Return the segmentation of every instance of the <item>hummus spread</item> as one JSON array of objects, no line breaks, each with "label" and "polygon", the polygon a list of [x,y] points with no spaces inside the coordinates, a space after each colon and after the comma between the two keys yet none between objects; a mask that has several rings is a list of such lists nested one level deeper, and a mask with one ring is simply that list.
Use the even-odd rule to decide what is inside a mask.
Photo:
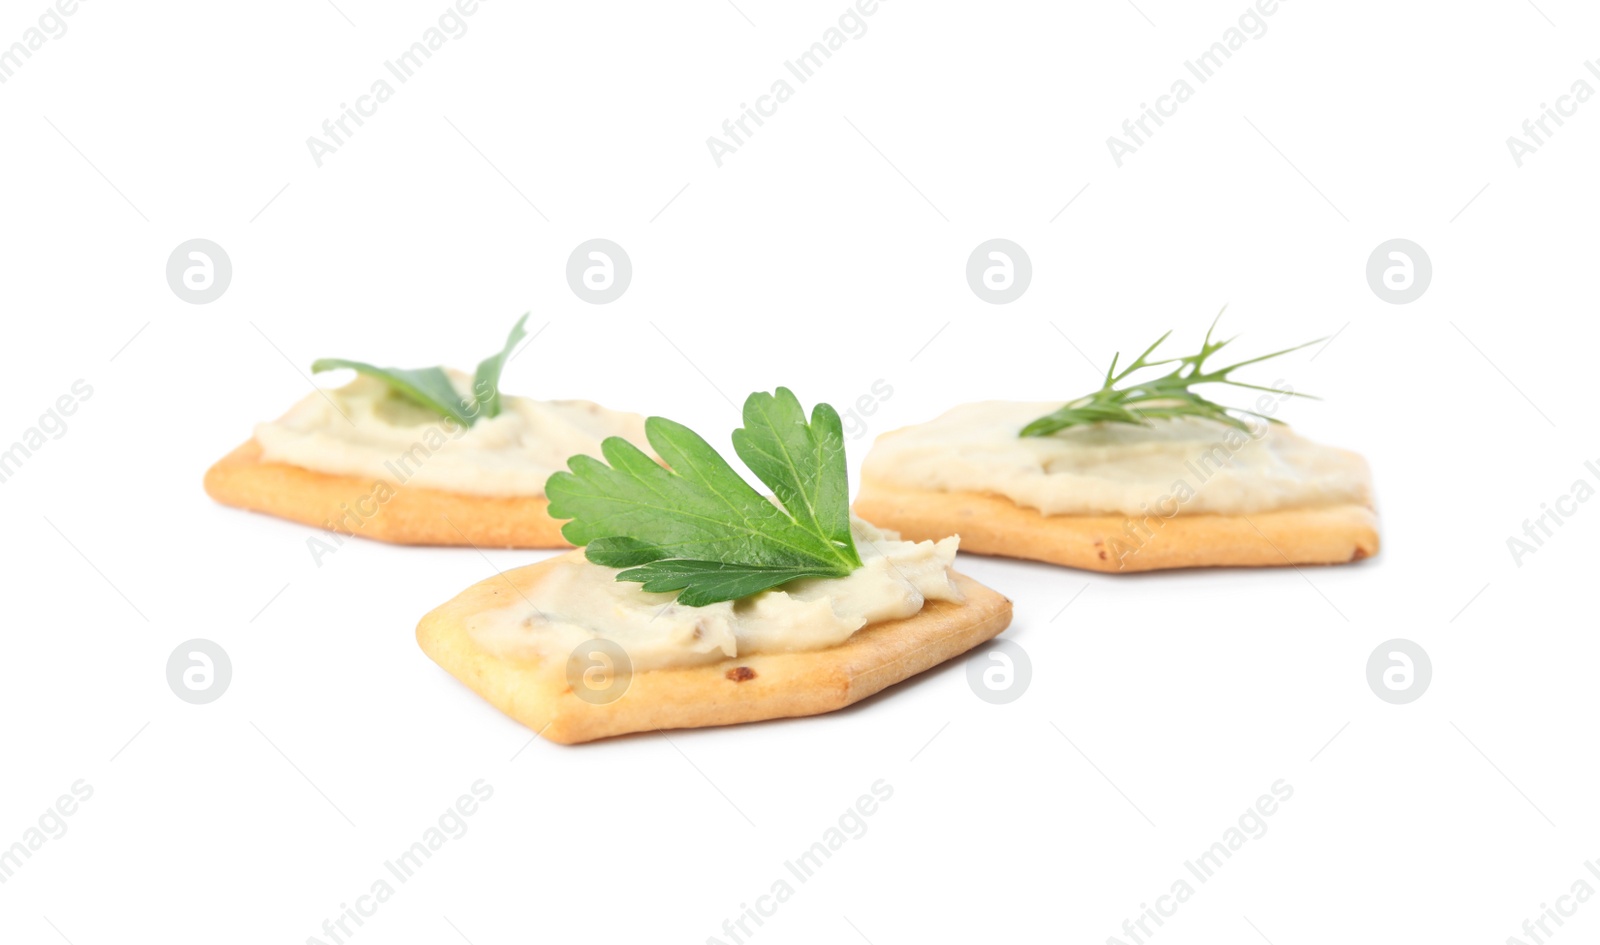
[{"label": "hummus spread", "polygon": [[[588,401],[541,401],[501,395],[502,413],[467,427],[392,393],[387,385],[372,377],[359,376],[347,386],[311,393],[277,421],[257,425],[254,436],[262,448],[262,458],[324,473],[374,479],[457,493],[497,497],[543,496],[545,481],[575,454],[599,455],[602,439],[620,435],[647,450],[643,416],[610,410]],[[449,370],[450,381],[464,397],[471,393],[471,376]]]},{"label": "hummus spread", "polygon": [[1043,437],[1019,437],[1018,432],[1029,422],[1061,407],[1061,403],[989,402],[962,405],[931,421],[880,436],[863,464],[863,478],[893,486],[939,492],[973,492],[998,495],[1047,515],[1116,515],[1175,514],[1174,502],[1190,513],[1244,515],[1271,510],[1371,503],[1370,477],[1365,461],[1357,454],[1311,442],[1281,425],[1252,420],[1250,433],[1196,417],[1158,420],[1148,426],[1108,423],[1074,427]]},{"label": "hummus spread", "polygon": [[615,580],[619,570],[588,563],[581,548],[552,560],[535,584],[507,607],[474,616],[467,629],[482,646],[503,657],[539,660],[554,672],[563,672],[568,659],[581,645],[599,638],[620,645],[634,671],[698,665],[751,654],[808,651],[839,645],[865,625],[915,616],[927,600],[961,600],[949,570],[957,550],[958,538],[913,543],[854,518],[851,526],[863,565],[845,577],[798,580],[741,600],[695,607],[676,604],[674,593],[646,593],[638,583]]}]

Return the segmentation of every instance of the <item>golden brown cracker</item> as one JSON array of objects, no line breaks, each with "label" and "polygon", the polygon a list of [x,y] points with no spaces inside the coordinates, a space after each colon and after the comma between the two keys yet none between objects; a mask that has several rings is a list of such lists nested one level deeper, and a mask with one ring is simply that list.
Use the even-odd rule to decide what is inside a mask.
[{"label": "golden brown cracker", "polygon": [[261,444],[252,439],[225,456],[208,470],[203,481],[206,492],[218,502],[344,533],[398,544],[519,548],[570,548],[559,532],[561,523],[550,518],[545,496],[487,497],[394,484],[389,481],[323,473],[288,464],[263,461]]},{"label": "golden brown cracker", "polygon": [[913,542],[959,534],[962,551],[1035,560],[1110,573],[1211,566],[1261,566],[1345,563],[1376,555],[1379,549],[1378,519],[1373,509],[1355,504],[1232,515],[1178,513],[1168,518],[1154,513],[1141,519],[1117,515],[1045,515],[1000,496],[971,492],[941,492],[906,488],[865,479],[853,509],[854,513]]},{"label": "golden brown cracker", "polygon": [[474,614],[514,605],[555,558],[479,582],[425,616],[416,628],[419,645],[434,661],[509,716],[553,742],[572,744],[631,732],[712,726],[824,713],[845,707],[958,655],[997,635],[1010,624],[1012,605],[1006,597],[961,575],[952,575],[966,598],[961,602],[929,601],[914,617],[868,625],[841,644],[821,650],[749,655],[700,666],[632,672],[619,699],[596,705],[577,696],[566,680],[565,667],[548,667],[536,658],[508,658],[482,647],[467,627]]}]

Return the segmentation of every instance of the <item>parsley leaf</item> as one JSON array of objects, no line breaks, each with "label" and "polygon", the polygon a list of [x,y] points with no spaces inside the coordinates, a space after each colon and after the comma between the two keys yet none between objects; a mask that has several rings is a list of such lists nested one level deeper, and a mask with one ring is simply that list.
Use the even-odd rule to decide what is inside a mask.
[{"label": "parsley leaf", "polygon": [[575,545],[586,546],[586,556],[595,564],[623,569],[616,579],[641,583],[647,592],[679,591],[678,603],[697,606],[746,597],[802,577],[843,577],[862,565],[850,532],[847,477],[841,418],[829,404],[817,404],[809,422],[796,396],[783,387],[774,394],[753,393],[743,406],[745,426],[732,434],[735,452],[783,505],[757,492],[703,439],[682,424],[654,416],[645,421],[647,438],[668,469],[628,441],[614,436],[602,443],[604,461],[580,454],[569,459],[570,472],[553,473],[545,486],[552,518],[570,518],[562,534]]},{"label": "parsley leaf", "polygon": [[318,360],[311,365],[313,373],[348,368],[383,381],[396,395],[470,427],[472,421],[465,410],[471,405],[471,399],[461,397],[443,370],[438,367],[414,369],[382,368],[358,361],[331,358]]},{"label": "parsley leaf", "polygon": [[525,336],[524,325],[528,317],[526,312],[512,328],[500,352],[480,362],[475,373],[473,389],[483,416],[492,418],[501,414],[501,399],[498,385],[504,364],[518,342]]},{"label": "parsley leaf", "polygon": [[331,358],[319,359],[312,364],[312,373],[348,368],[382,381],[397,395],[465,426],[471,426],[481,417],[496,417],[502,412],[499,382],[505,360],[525,334],[524,327],[528,315],[524,314],[513,327],[500,352],[479,363],[474,379],[472,396],[461,396],[441,367],[411,369],[385,368],[354,360]]}]

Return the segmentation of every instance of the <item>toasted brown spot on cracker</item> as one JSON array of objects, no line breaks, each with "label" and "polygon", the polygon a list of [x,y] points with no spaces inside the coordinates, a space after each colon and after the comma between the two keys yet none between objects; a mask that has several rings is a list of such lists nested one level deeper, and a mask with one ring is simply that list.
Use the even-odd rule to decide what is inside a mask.
[{"label": "toasted brown spot on cracker", "polygon": [[743,682],[755,678],[757,674],[753,670],[746,666],[739,666],[728,670],[725,674],[726,678],[735,682]]}]

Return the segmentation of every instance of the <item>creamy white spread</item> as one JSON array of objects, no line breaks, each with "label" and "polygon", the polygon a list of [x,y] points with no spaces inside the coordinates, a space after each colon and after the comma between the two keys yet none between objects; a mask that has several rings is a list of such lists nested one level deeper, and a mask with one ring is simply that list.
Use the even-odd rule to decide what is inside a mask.
[{"label": "creamy white spread", "polygon": [[589,563],[579,548],[547,563],[537,582],[502,609],[480,613],[470,620],[468,630],[481,645],[501,656],[537,659],[553,671],[563,671],[570,656],[583,644],[602,638],[622,647],[634,671],[705,664],[752,654],[809,651],[838,645],[867,625],[916,615],[928,600],[962,600],[949,569],[957,550],[958,538],[912,543],[853,518],[852,529],[863,565],[842,578],[802,579],[739,601],[695,607],[675,603],[676,593],[646,593],[638,583],[615,580],[619,570]]},{"label": "creamy white spread", "polygon": [[863,477],[888,485],[942,492],[966,491],[999,495],[1048,515],[1174,514],[1179,506],[1186,512],[1238,515],[1273,510],[1371,502],[1369,472],[1358,454],[1313,443],[1283,426],[1255,420],[1249,433],[1199,418],[1159,420],[1148,426],[1107,423],[1070,428],[1045,437],[1019,437],[1018,432],[1028,423],[1063,406],[1060,402],[1026,403],[993,401],[962,405],[932,421],[879,436],[863,465]]},{"label": "creamy white spread", "polygon": [[[621,436],[647,449],[643,416],[609,410],[589,401],[539,401],[502,395],[502,413],[466,426],[395,395],[380,380],[360,375],[351,384],[310,394],[278,420],[257,425],[254,435],[265,459],[321,472],[472,495],[503,497],[542,496],[546,479],[576,454],[599,455],[601,441],[610,436]],[[463,396],[470,396],[472,379],[462,372],[448,371],[452,383]]]}]

